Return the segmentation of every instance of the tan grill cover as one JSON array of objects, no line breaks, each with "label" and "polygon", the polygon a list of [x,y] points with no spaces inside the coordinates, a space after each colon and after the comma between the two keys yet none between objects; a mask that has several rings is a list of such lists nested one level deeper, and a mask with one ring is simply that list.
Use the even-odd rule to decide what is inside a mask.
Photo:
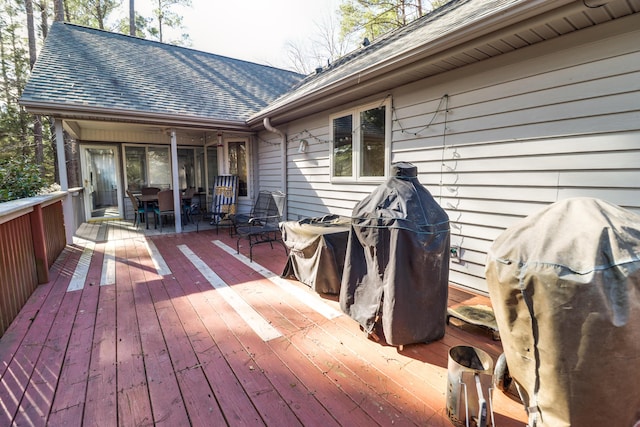
[{"label": "tan grill cover", "polygon": [[556,427],[567,426],[586,427],[591,426],[632,427],[640,418],[640,215],[596,199],[576,198],[558,202],[510,227],[498,237],[489,251],[486,269],[486,277],[510,375],[518,385],[529,415],[529,425]]}]

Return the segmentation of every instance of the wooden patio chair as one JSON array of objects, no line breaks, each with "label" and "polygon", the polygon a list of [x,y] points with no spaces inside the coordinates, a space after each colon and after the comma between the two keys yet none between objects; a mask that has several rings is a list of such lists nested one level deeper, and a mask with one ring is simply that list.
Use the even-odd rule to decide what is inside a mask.
[{"label": "wooden patio chair", "polygon": [[157,193],[158,199],[157,205],[154,209],[155,214],[157,219],[153,227],[157,228],[158,219],[160,224],[160,230],[162,233],[163,225],[163,216],[175,216],[173,194],[173,190],[163,190]]},{"label": "wooden patio chair", "polygon": [[231,235],[233,230],[233,223],[231,219],[236,213],[237,206],[238,186],[238,176],[234,175],[222,175],[215,178],[212,194],[213,198],[211,210],[211,220],[210,224],[216,226],[216,233],[220,226],[229,226]]},{"label": "wooden patio chair", "polygon": [[274,192],[260,191],[252,210],[249,215],[237,215],[233,217],[235,230],[238,235],[237,244],[237,253],[239,253],[240,240],[245,239],[249,240],[250,250],[250,259],[252,262],[252,250],[255,245],[263,243],[269,243],[273,249],[273,242],[279,242],[287,252],[287,249],[282,239],[282,235],[279,226],[283,213],[285,198],[285,194],[279,191]]}]

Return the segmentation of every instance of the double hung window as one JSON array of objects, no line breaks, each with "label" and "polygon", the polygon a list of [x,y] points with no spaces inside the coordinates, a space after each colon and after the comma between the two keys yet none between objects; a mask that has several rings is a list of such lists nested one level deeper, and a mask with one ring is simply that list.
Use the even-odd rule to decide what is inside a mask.
[{"label": "double hung window", "polygon": [[331,176],[332,182],[380,182],[388,175],[389,165],[389,148],[391,136],[390,102],[365,106],[331,116],[330,130],[332,138],[331,165]]}]

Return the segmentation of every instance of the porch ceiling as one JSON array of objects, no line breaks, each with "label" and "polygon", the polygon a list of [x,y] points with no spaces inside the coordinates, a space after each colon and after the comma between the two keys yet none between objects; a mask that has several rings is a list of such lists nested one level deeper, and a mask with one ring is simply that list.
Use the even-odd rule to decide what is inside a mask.
[{"label": "porch ceiling", "polygon": [[170,144],[171,129],[176,130],[178,145],[194,145],[201,146],[216,141],[219,133],[226,135],[247,136],[249,132],[226,126],[203,128],[184,126],[169,126],[165,124],[155,124],[97,120],[63,120],[64,129],[75,139],[81,141],[127,143]]}]

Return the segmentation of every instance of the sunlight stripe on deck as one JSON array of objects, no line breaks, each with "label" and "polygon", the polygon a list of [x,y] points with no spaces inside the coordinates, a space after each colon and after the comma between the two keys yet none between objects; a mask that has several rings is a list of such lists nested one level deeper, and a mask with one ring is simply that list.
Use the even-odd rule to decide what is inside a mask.
[{"label": "sunlight stripe on deck", "polygon": [[185,256],[202,274],[209,282],[238,314],[256,333],[265,342],[282,336],[282,333],[275,328],[257,312],[240,296],[230,287],[203,261],[190,249],[185,245],[177,245],[178,248]]},{"label": "sunlight stripe on deck", "polygon": [[67,292],[70,292],[83,289],[89,269],[95,246],[94,242],[74,237],[74,243],[84,248],[81,256],[77,264],[72,277],[67,288]]},{"label": "sunlight stripe on deck", "polygon": [[150,240],[143,237],[142,238],[151,258],[158,275],[163,276],[171,274],[171,271],[166,262],[158,250],[155,244]]},{"label": "sunlight stripe on deck", "polygon": [[113,241],[108,241],[105,245],[100,286],[111,285],[115,284],[115,271],[116,267],[115,258],[115,245]]},{"label": "sunlight stripe on deck", "polygon": [[231,255],[278,286],[283,290],[298,299],[303,303],[328,319],[332,319],[340,316],[343,314],[331,307],[314,295],[304,291],[257,263],[252,261],[246,256],[237,253],[235,249],[218,240],[214,240],[212,243]]}]

